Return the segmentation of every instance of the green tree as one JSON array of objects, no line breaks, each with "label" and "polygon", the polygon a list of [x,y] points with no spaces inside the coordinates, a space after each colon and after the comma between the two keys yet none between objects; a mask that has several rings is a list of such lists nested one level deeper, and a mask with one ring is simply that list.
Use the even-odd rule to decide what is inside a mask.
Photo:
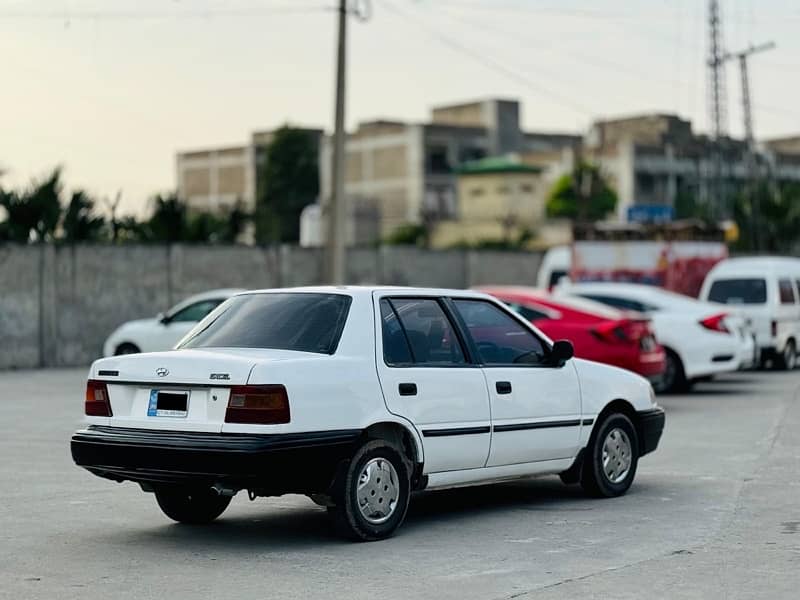
[{"label": "green tree", "polygon": [[[752,188],[740,190],[734,201],[734,216],[741,235],[735,246],[740,251],[753,251],[758,250],[773,253],[792,253],[800,249],[800,199],[800,184],[790,183],[774,186],[762,182]],[[755,248],[753,242],[753,227],[757,224],[759,231],[760,248]],[[752,198],[757,193],[759,210],[757,220],[753,219],[753,205]]]},{"label": "green tree", "polygon": [[395,229],[384,239],[384,243],[388,245],[414,245],[424,247],[428,245],[428,240],[429,234],[428,227],[424,224],[406,223],[399,226]]},{"label": "green tree", "polygon": [[266,147],[263,167],[259,170],[255,219],[256,241],[261,244],[281,242],[295,242],[299,240],[299,226],[300,214],[304,207],[314,202],[319,194],[319,169],[317,148],[311,133],[298,129],[285,126],[275,132],[271,143]]},{"label": "green tree", "polygon": [[555,182],[549,193],[546,206],[548,217],[579,219],[594,221],[605,219],[617,206],[617,196],[597,166],[586,163],[580,163],[573,173],[564,175]]},{"label": "green tree", "polygon": [[153,209],[152,215],[143,225],[141,231],[146,241],[159,242],[170,244],[186,240],[188,231],[187,210],[185,205],[178,197],[176,193],[172,192],[167,194],[158,194],[151,198]]},{"label": "green tree", "polygon": [[107,238],[106,223],[104,218],[94,213],[94,200],[81,190],[72,193],[70,200],[62,220],[62,239],[67,242],[72,243],[88,241],[99,241]]},{"label": "green tree", "polygon": [[4,235],[7,240],[22,243],[33,241],[41,242],[53,239],[61,214],[60,196],[62,191],[61,174],[61,168],[56,168],[44,179],[40,181],[34,181],[28,189],[20,192],[0,190],[0,206],[6,209],[7,217],[4,228]]}]

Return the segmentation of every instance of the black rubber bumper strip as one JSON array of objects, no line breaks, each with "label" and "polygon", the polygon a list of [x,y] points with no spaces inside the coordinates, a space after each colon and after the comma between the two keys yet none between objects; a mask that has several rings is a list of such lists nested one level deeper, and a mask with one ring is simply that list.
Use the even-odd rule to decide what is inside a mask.
[{"label": "black rubber bumper strip", "polygon": [[573,420],[563,420],[525,423],[496,425],[492,428],[496,432],[503,432],[538,429],[555,428],[576,427],[581,425],[581,421],[577,419]]},{"label": "black rubber bumper strip", "polygon": [[294,481],[300,471],[312,476],[327,477],[338,461],[350,455],[362,430],[340,430],[279,434],[248,434],[151,430],[98,426],[91,426],[74,434],[71,441],[71,453],[75,463],[97,475],[117,480],[176,482],[185,480],[210,481],[233,479],[248,482],[281,485],[287,489],[296,489],[301,482]]},{"label": "black rubber bumper strip", "polygon": [[441,429],[423,430],[423,437],[436,437],[453,436],[466,435],[485,434],[490,432],[490,426],[474,426],[476,427],[453,428]]},{"label": "black rubber bumper strip", "polygon": [[656,449],[662,435],[665,424],[665,413],[663,408],[658,407],[656,408],[638,412],[641,438],[640,443],[640,456],[650,453]]}]

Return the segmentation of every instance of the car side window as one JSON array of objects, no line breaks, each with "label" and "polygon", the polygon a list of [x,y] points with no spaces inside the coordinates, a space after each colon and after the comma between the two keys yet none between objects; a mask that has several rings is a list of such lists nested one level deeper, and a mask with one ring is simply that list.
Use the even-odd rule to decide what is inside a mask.
[{"label": "car side window", "polygon": [[613,296],[593,294],[579,294],[583,297],[592,300],[623,310],[628,310],[640,312],[646,312],[654,310],[656,308],[637,301]]},{"label": "car side window", "polygon": [[454,303],[476,345],[482,363],[488,365],[542,365],[547,363],[548,350],[539,338],[508,314],[492,303],[484,300],[473,300],[455,299]]},{"label": "car side window", "polygon": [[394,298],[380,300],[385,361],[391,365],[434,365],[441,366],[466,364],[466,359],[454,329],[437,300],[429,298]]},{"label": "car side window", "polygon": [[194,303],[182,309],[171,316],[168,322],[198,322],[201,320],[222,302],[221,298],[220,299],[206,300]]},{"label": "car side window", "polygon": [[519,314],[529,321],[535,321],[545,319],[550,319],[551,317],[545,313],[525,305],[519,303],[508,301],[504,301],[505,304],[515,312]]},{"label": "car side window", "polygon": [[792,283],[790,279],[782,279],[778,281],[779,289],[779,295],[781,304],[795,304],[795,295]]}]

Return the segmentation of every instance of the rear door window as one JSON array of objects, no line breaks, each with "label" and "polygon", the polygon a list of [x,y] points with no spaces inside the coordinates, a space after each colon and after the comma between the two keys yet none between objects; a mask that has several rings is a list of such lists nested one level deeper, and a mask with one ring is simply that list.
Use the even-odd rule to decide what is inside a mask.
[{"label": "rear door window", "polygon": [[462,365],[466,363],[465,355],[453,327],[436,299],[428,298],[394,298],[381,300],[381,310],[384,346],[384,359],[388,365],[428,365],[437,366]]},{"label": "rear door window", "polygon": [[714,281],[710,288],[708,300],[714,302],[729,304],[762,304],[766,303],[767,297],[767,289],[766,280],[762,278],[738,278],[736,279],[721,279]]},{"label": "rear door window", "polygon": [[511,316],[492,303],[481,300],[458,300],[454,302],[477,348],[482,364],[487,365],[537,365],[546,363],[547,351],[541,340]]},{"label": "rear door window", "polygon": [[779,296],[781,304],[793,304],[796,302],[795,298],[795,294],[792,282],[790,279],[782,279],[778,281],[779,292]]},{"label": "rear door window", "polygon": [[655,310],[655,307],[635,300],[607,295],[593,294],[578,294],[582,297],[623,310],[642,312],[646,312]]}]

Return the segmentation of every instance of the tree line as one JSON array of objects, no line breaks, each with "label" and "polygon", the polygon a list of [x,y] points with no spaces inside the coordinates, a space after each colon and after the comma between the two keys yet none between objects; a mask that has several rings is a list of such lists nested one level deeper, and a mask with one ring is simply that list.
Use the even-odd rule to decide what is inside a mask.
[{"label": "tree line", "polygon": [[307,205],[316,201],[319,191],[317,150],[307,132],[286,126],[276,130],[271,143],[264,148],[263,163],[258,169],[255,210],[247,210],[240,201],[230,209],[212,212],[191,210],[176,192],[158,193],[149,198],[147,216],[140,218],[130,215],[118,217],[120,195],[113,199],[94,197],[82,188],[66,192],[62,168],[55,168],[45,177],[33,181],[26,188],[13,190],[0,185],[0,242],[28,243],[49,242],[74,243],[85,242],[140,243],[234,243],[241,240],[246,230],[252,230],[251,239],[260,244],[298,242],[300,213]]}]

